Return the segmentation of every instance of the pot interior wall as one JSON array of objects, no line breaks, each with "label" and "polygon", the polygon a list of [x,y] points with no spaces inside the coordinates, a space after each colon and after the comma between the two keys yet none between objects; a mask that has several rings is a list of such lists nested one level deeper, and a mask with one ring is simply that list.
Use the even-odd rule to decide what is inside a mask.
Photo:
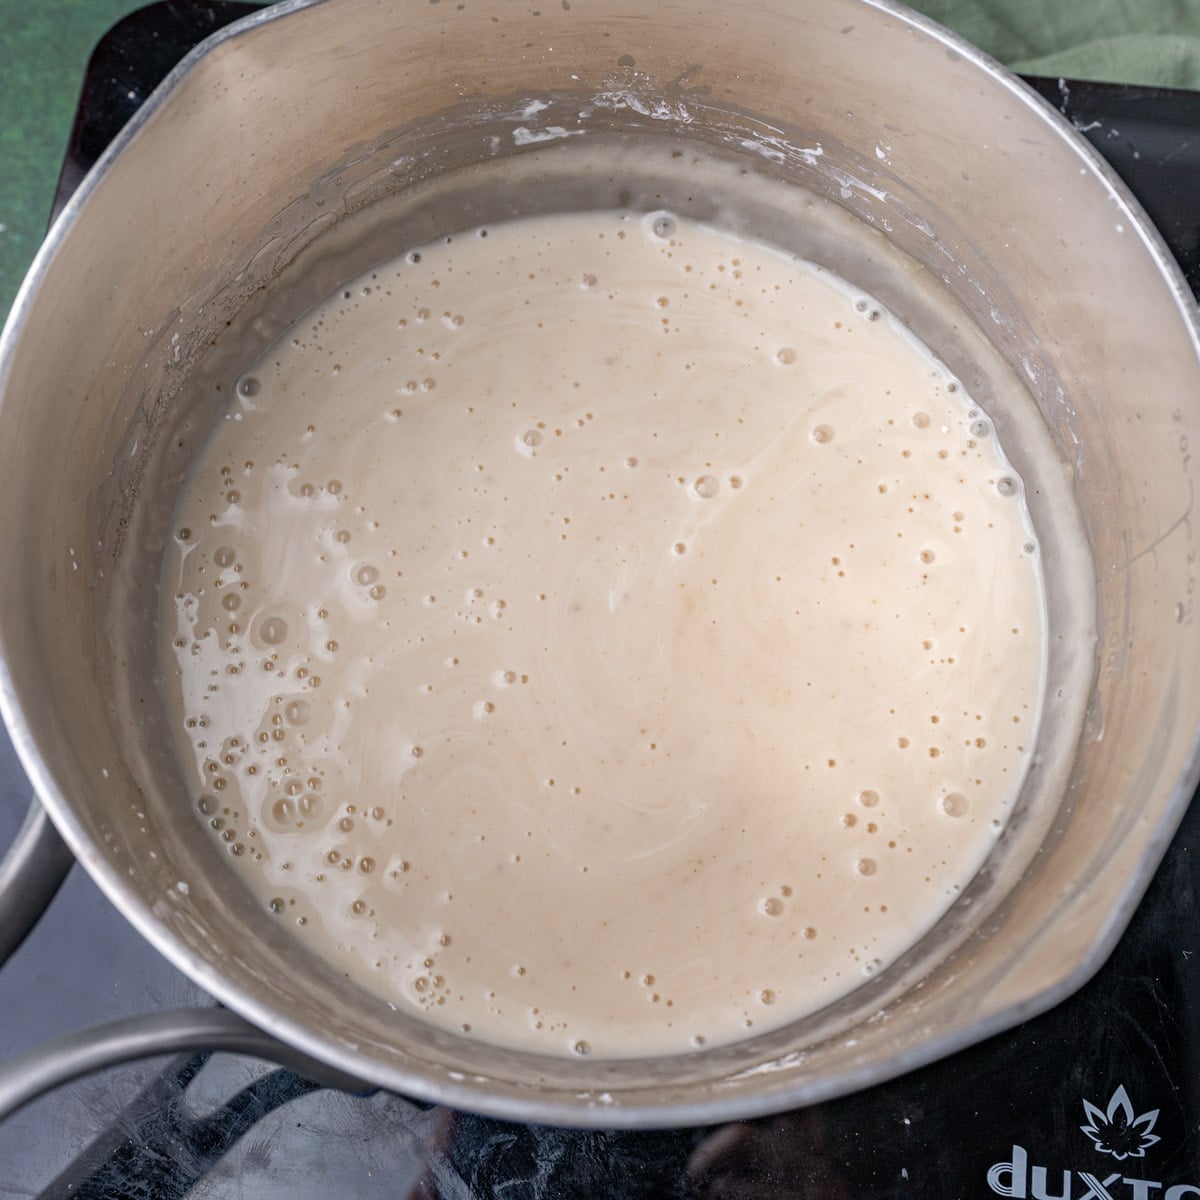
[{"label": "pot interior wall", "polygon": [[[511,1115],[597,1124],[704,1119],[809,1101],[894,1072],[1018,1019],[1081,980],[1140,892],[1193,784],[1198,685],[1185,666],[1198,647],[1192,612],[1196,557],[1190,521],[1198,427],[1195,330],[1156,247],[1097,166],[1038,105],[943,36],[904,14],[849,0],[807,7],[657,4],[633,14],[607,1],[528,16],[496,3],[412,8],[339,0],[256,22],[203,55],[142,123],[64,227],[15,313],[3,370],[3,542],[9,555],[0,609],[18,743],[51,810],[110,895],[186,971],[266,1028],[395,1088]],[[161,544],[180,480],[239,372],[307,307],[371,264],[438,235],[520,213],[614,206],[681,209],[819,260],[899,312],[986,406],[1029,489],[1050,591],[1051,664],[1037,758],[1018,813],[982,875],[914,953],[835,1007],[795,1027],[684,1059],[572,1063],[504,1052],[428,1029],[313,962],[237,884],[182,788],[158,696],[154,631]],[[750,206],[737,184],[742,170],[777,181],[772,202]],[[1036,421],[1004,402],[1015,378],[1036,404]]]}]

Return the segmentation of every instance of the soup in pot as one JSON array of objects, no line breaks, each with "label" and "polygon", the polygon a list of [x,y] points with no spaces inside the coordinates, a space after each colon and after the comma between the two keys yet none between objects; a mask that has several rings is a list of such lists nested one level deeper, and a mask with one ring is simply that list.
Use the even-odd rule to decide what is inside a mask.
[{"label": "soup in pot", "polygon": [[174,517],[163,573],[161,653],[183,770],[199,813],[247,887],[317,953],[394,1005],[485,1041],[553,1054],[634,1057],[726,1043],[820,1010],[896,959],[935,923],[986,858],[1015,800],[1032,754],[1046,654],[1042,569],[1022,487],[986,414],[942,364],[872,297],[796,256],[670,212],[609,211],[528,217],[462,231],[375,267],[308,314],[245,373],[194,466]]}]

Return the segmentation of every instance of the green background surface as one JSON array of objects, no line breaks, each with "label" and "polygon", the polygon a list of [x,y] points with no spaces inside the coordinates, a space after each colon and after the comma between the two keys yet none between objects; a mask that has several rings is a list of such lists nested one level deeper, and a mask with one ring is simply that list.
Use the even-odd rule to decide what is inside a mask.
[{"label": "green background surface", "polygon": [[[0,317],[7,314],[12,298],[43,236],[86,60],[97,39],[117,20],[143,5],[144,0],[0,0]],[[1182,87],[1200,87],[1200,0],[918,0],[916,7],[953,28],[1015,70],[1030,73]]]}]

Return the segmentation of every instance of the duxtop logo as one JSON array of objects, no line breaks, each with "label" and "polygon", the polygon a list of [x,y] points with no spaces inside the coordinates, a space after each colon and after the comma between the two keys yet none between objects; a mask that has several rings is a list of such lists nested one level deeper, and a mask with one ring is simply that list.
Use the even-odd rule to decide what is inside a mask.
[{"label": "duxtop logo", "polygon": [[1160,1141],[1160,1137],[1152,1133],[1160,1111],[1156,1109],[1136,1117],[1125,1088],[1122,1084],[1114,1092],[1104,1112],[1085,1099],[1082,1104],[1090,1123],[1080,1126],[1081,1130],[1093,1143],[1098,1151],[1110,1155],[1118,1161],[1144,1157],[1146,1149]]},{"label": "duxtop logo", "polygon": [[[1200,1186],[1186,1183],[1172,1184],[1125,1174],[1125,1169],[1110,1171],[1107,1167],[1087,1169],[1050,1167],[1030,1162],[1027,1149],[1014,1143],[1010,1159],[992,1164],[987,1173],[987,1182],[993,1194],[1025,1200],[1200,1200]],[[1078,1127],[1091,1143],[1094,1151],[1118,1163],[1145,1159],[1146,1151],[1162,1139],[1153,1132],[1160,1112],[1156,1108],[1135,1116],[1135,1107],[1123,1085],[1119,1085],[1103,1109],[1086,1099],[1082,1101],[1086,1123]]]}]

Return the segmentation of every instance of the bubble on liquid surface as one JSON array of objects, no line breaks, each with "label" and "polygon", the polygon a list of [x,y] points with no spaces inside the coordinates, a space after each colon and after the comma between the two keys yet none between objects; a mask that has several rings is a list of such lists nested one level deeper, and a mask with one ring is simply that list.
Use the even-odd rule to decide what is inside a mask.
[{"label": "bubble on liquid surface", "polygon": [[784,907],[783,902],[776,897],[767,897],[760,902],[759,909],[764,915],[774,917],[782,914]]},{"label": "bubble on liquid surface", "polygon": [[650,214],[650,229],[653,235],[661,239],[669,239],[676,232],[677,223],[673,216],[666,213]]},{"label": "bubble on liquid surface", "polygon": [[288,627],[286,622],[283,618],[273,615],[263,618],[259,623],[257,633],[260,640],[268,645],[278,645],[286,639],[288,632]]},{"label": "bubble on liquid surface", "polygon": [[858,802],[864,807],[871,808],[876,807],[879,803],[880,798],[878,793],[870,789],[861,791],[858,797]]},{"label": "bubble on liquid surface", "polygon": [[719,482],[715,476],[706,474],[699,477],[694,481],[693,488],[696,495],[703,499],[709,499],[715,497],[719,490]]},{"label": "bubble on liquid surface", "polygon": [[1014,478],[1005,476],[999,479],[996,484],[996,490],[998,494],[1004,497],[1011,497],[1016,495],[1019,489],[1018,483]]},{"label": "bubble on liquid surface", "polygon": [[237,385],[237,393],[241,396],[247,398],[252,398],[258,395],[261,390],[261,382],[255,375],[246,375],[241,378]]},{"label": "bubble on liquid surface", "polygon": [[226,546],[222,546],[215,551],[213,558],[216,565],[223,568],[233,565],[236,559],[236,552],[232,547]]},{"label": "bubble on liquid surface", "polygon": [[306,700],[297,699],[289,702],[284,709],[284,717],[290,724],[299,725],[306,723],[311,715],[311,706]]},{"label": "bubble on liquid surface", "polygon": [[874,859],[867,857],[862,857],[857,860],[855,864],[855,869],[858,874],[862,876],[870,876],[876,873],[877,865]]},{"label": "bubble on liquid surface", "polygon": [[796,361],[797,355],[795,349],[789,346],[785,346],[780,348],[775,352],[774,359],[778,365],[791,365]]},{"label": "bubble on liquid surface", "polygon": [[378,569],[372,565],[368,564],[364,564],[359,566],[355,572],[354,578],[357,583],[364,586],[368,586],[375,583],[379,577]]},{"label": "bubble on liquid surface", "polygon": [[963,794],[955,792],[950,792],[942,798],[941,805],[943,812],[950,817],[963,817],[969,809],[969,802]]},{"label": "bubble on liquid surface", "polygon": [[818,444],[826,444],[832,441],[834,435],[834,431],[829,425],[823,424],[818,424],[812,431],[810,436],[812,441]]},{"label": "bubble on liquid surface", "polygon": [[324,808],[323,797],[318,793],[306,792],[297,800],[297,810],[302,818],[312,820],[320,816]]}]

